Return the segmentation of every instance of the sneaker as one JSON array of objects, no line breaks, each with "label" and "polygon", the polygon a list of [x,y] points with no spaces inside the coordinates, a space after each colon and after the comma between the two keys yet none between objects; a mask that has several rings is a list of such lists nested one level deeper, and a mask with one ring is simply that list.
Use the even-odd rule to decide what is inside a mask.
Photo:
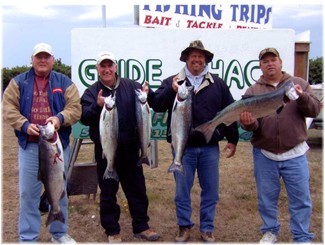
[{"label": "sneaker", "polygon": [[72,244],[76,244],[76,241],[71,237],[67,234],[66,234],[61,237],[57,239],[52,236],[51,241],[53,243],[57,243]]},{"label": "sneaker", "polygon": [[160,235],[152,229],[148,229],[144,231],[139,233],[135,233],[134,235],[137,239],[138,238],[144,239],[150,241],[155,241],[159,239],[160,237]]},{"label": "sneaker", "polygon": [[113,235],[108,235],[108,239],[109,243],[121,243],[122,241],[121,235],[120,234],[117,234]]},{"label": "sneaker", "polygon": [[274,244],[277,240],[277,236],[271,232],[267,231],[269,232],[266,232],[264,233],[262,238],[259,243],[267,243]]},{"label": "sneaker", "polygon": [[185,242],[189,240],[190,236],[190,228],[186,227],[179,226],[179,231],[175,239],[176,242]]},{"label": "sneaker", "polygon": [[205,242],[215,242],[215,238],[212,232],[201,232],[201,239]]}]

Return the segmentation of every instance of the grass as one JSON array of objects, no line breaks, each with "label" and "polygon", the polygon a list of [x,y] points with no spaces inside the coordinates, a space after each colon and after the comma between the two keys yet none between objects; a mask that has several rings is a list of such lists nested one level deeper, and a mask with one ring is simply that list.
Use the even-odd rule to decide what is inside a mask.
[{"label": "grass", "polygon": [[[233,158],[227,159],[221,153],[220,164],[219,199],[215,220],[215,230],[214,234],[218,243],[256,243],[261,237],[260,231],[261,221],[257,209],[257,201],[250,142],[239,142],[236,154]],[[174,189],[175,185],[173,175],[166,172],[171,163],[171,155],[170,146],[164,141],[158,141],[158,148],[159,163],[157,169],[151,169],[143,165],[146,179],[147,193],[149,200],[149,208],[148,212],[150,219],[149,224],[161,234],[160,242],[174,242],[177,231],[177,225],[174,201]],[[2,171],[3,175],[2,190],[2,242],[9,243],[17,242],[18,198],[17,140],[9,126],[4,124],[2,145],[3,159]],[[107,239],[99,220],[99,189],[95,201],[92,196],[83,195],[69,196],[69,233],[77,242],[92,243],[107,243]],[[323,244],[323,196],[322,131],[316,131],[310,130],[311,138],[310,144],[311,148],[308,153],[310,172],[310,181],[313,210],[310,230],[316,234],[315,242]],[[133,236],[131,220],[126,199],[121,187],[117,195],[121,210],[120,224],[123,241],[130,243],[143,242]],[[279,201],[279,219],[282,225],[278,239],[279,243],[287,243],[292,241],[289,225],[289,217],[285,189],[282,188]],[[192,193],[192,206],[193,210],[192,219],[195,224],[192,230],[190,242],[201,242],[199,232],[199,214],[200,190],[197,178],[196,177]],[[86,145],[81,148],[77,161],[92,161],[93,145]],[[51,237],[47,229],[43,224],[40,236],[40,242],[48,242]],[[44,225],[48,215],[43,215],[42,221]],[[220,150],[224,148],[224,142],[221,142]]]}]

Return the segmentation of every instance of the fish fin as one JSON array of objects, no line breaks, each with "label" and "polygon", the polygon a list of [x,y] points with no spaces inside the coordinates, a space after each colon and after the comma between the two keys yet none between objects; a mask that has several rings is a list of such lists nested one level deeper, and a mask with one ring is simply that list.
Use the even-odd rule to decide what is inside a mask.
[{"label": "fish fin", "polygon": [[242,95],[241,99],[244,100],[250,98],[255,96],[253,95]]},{"label": "fish fin", "polygon": [[177,106],[177,101],[176,103],[175,101],[173,106],[172,111],[175,111]]},{"label": "fish fin", "polygon": [[43,182],[42,174],[41,173],[40,168],[39,166],[38,175],[38,180]]},{"label": "fish fin", "polygon": [[283,105],[277,109],[276,112],[278,114],[281,112],[284,107],[284,105]]},{"label": "fish fin", "polygon": [[[56,146],[55,146],[57,150],[59,157],[59,158],[63,155],[62,148],[59,147],[59,143],[58,145],[56,141]],[[58,138],[57,140],[59,140]],[[57,137],[58,137],[58,136],[57,135]]]},{"label": "fish fin", "polygon": [[47,218],[46,225],[47,226],[48,226],[53,222],[57,220],[58,221],[62,222],[64,225],[65,221],[65,218],[63,213],[61,210],[56,214],[54,214],[51,210]]},{"label": "fish fin", "polygon": [[207,123],[204,123],[195,128],[194,130],[197,131],[201,132],[204,136],[206,141],[207,144],[211,139],[213,135],[215,129],[214,127],[210,127],[210,123],[209,122],[205,122]]},{"label": "fish fin", "polygon": [[149,160],[148,157],[142,157],[138,160],[138,164],[136,165],[141,166],[143,164],[145,164],[149,166],[150,166]]},{"label": "fish fin", "polygon": [[180,163],[176,163],[174,160],[168,169],[168,173],[173,172],[179,172],[183,174],[184,174],[184,169],[182,164]]},{"label": "fish fin", "polygon": [[284,95],[283,102],[286,103],[290,102],[290,100],[288,96],[286,95]]},{"label": "fish fin", "polygon": [[148,104],[147,103],[146,108],[147,112],[150,118],[151,115],[150,112],[151,114],[150,109],[150,108]]},{"label": "fish fin", "polygon": [[107,169],[106,169],[103,176],[103,179],[113,179],[117,181],[118,182],[119,180],[117,172],[115,170],[111,171]]},{"label": "fish fin", "polygon": [[60,200],[63,199],[66,193],[64,189],[62,193],[61,192]]}]

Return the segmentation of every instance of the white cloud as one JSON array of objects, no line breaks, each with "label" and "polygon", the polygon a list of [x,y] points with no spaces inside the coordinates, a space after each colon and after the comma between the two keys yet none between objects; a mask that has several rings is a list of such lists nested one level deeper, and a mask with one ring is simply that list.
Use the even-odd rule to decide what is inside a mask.
[{"label": "white cloud", "polygon": [[5,20],[7,19],[30,17],[48,19],[54,19],[70,21],[74,22],[79,21],[96,20],[100,20],[102,16],[103,5],[106,9],[106,18],[116,18],[122,16],[133,14],[133,4],[129,3],[124,3],[117,5],[112,4],[100,5],[93,5],[89,6],[81,5],[44,5],[40,4],[34,5],[29,4],[13,5],[7,5],[2,7],[2,14]]},{"label": "white cloud", "polygon": [[134,5],[130,3],[126,3],[122,2],[123,3],[115,4],[109,4],[105,5],[106,9],[106,16],[111,18],[115,18],[123,15],[132,14],[134,10]]},{"label": "white cloud", "polygon": [[83,12],[79,15],[76,17],[76,21],[81,20],[79,21],[92,20],[97,20],[101,18],[102,12],[101,6],[92,6],[88,8],[87,9],[87,10]]},{"label": "white cloud", "polygon": [[301,19],[311,17],[315,17],[322,16],[323,12],[323,8],[322,5],[305,5],[307,4],[302,5],[296,4],[287,5],[277,4],[273,4],[272,7],[273,18],[282,18],[297,19]]},{"label": "white cloud", "polygon": [[56,10],[47,5],[38,5],[25,4],[21,5],[7,6],[3,7],[2,12],[3,16],[13,15],[13,14],[18,16],[22,14],[25,15],[35,16],[40,17],[53,17],[57,15],[58,14]]},{"label": "white cloud", "polygon": [[[2,33],[2,41],[3,63],[5,66],[12,67],[18,65],[24,65],[29,63],[31,48],[36,42],[43,41],[51,43],[57,49],[57,55],[65,64],[69,64],[70,60],[70,33],[73,28],[97,28],[103,26],[102,19],[102,4],[106,5],[106,21],[107,27],[139,27],[134,25],[134,4],[139,4],[138,0],[132,1],[119,0],[115,5],[110,1],[104,0],[100,3],[96,0],[91,1],[87,0],[87,4],[82,0],[71,2],[71,0],[56,0],[54,4],[48,0],[42,0],[42,3],[23,0],[19,0],[17,5],[17,0],[1,0],[0,13],[2,16],[2,21],[1,25]],[[310,57],[322,56],[323,52],[323,5],[319,3],[315,4],[311,4],[314,0],[303,1],[297,0],[291,3],[286,0],[281,0],[281,4],[276,0],[272,0],[272,24],[273,28],[287,28],[294,29],[296,33],[310,31],[311,40]],[[11,5],[4,5],[4,1],[11,2]],[[173,0],[172,4],[176,4],[177,0]],[[270,5],[269,1],[265,4]]]},{"label": "white cloud", "polygon": [[106,18],[110,18],[110,19],[119,17],[127,15],[132,15],[133,13],[133,8],[134,8],[132,4],[123,4],[115,5],[107,4],[105,5],[98,5],[89,7],[88,9],[78,16],[79,21],[80,20],[97,20],[102,18],[102,10],[106,11]]}]

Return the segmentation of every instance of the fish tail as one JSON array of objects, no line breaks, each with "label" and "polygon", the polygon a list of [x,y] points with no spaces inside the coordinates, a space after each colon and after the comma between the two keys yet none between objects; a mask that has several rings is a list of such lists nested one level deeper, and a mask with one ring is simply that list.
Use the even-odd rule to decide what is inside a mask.
[{"label": "fish tail", "polygon": [[201,132],[204,136],[206,141],[207,144],[211,139],[213,135],[215,128],[216,127],[211,127],[211,124],[207,123],[203,123],[205,124],[201,124],[193,130]]},{"label": "fish tail", "polygon": [[184,169],[182,164],[177,162],[173,161],[168,170],[168,173],[173,172],[179,172],[183,174],[184,174]]},{"label": "fish tail", "polygon": [[146,156],[147,157],[142,157],[138,160],[138,164],[136,165],[141,166],[143,164],[145,164],[149,166],[150,166],[150,163],[148,157]]},{"label": "fish tail", "polygon": [[47,218],[46,225],[47,226],[51,224],[52,222],[56,221],[56,220],[61,222],[64,223],[65,223],[65,218],[63,213],[61,210],[57,213],[56,214],[51,211],[50,212]]},{"label": "fish tail", "polygon": [[106,169],[103,176],[103,179],[113,179],[117,181],[119,181],[118,175],[116,171],[115,170],[111,171],[107,169]]}]

